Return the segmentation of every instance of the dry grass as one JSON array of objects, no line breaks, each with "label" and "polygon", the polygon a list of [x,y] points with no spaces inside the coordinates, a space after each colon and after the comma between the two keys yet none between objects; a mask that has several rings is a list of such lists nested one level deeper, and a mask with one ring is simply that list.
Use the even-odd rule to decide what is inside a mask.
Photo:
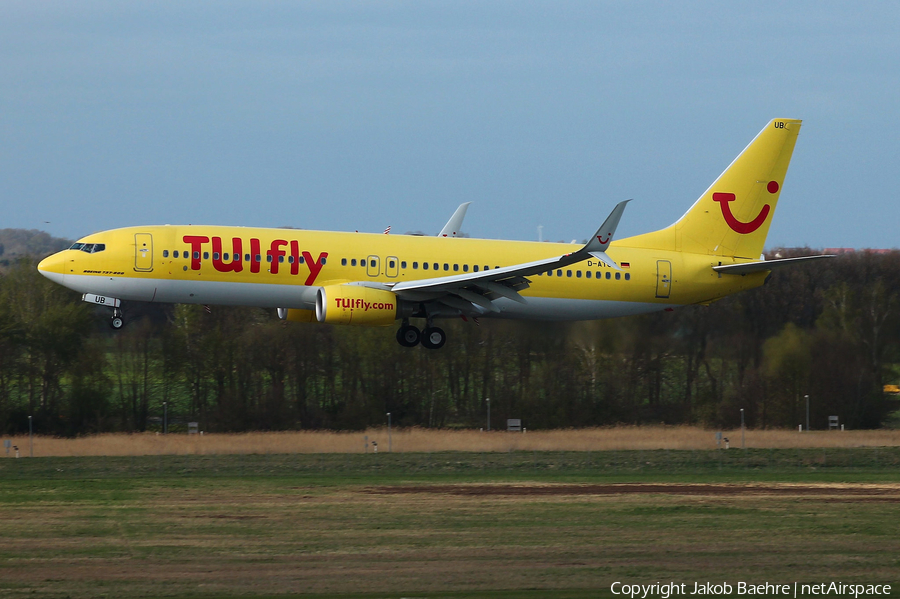
[{"label": "dry grass", "polygon": [[828,487],[767,486],[779,494],[753,493],[744,485],[691,486],[645,493],[586,494],[570,486],[553,486],[558,493],[546,494],[547,485],[516,484],[516,494],[478,495],[444,492],[381,493],[354,484],[322,487],[286,485],[283,480],[199,479],[189,487],[166,477],[157,479],[124,479],[112,485],[66,481],[17,481],[0,487],[1,596],[33,598],[271,596],[284,593],[370,593],[369,597],[431,596],[442,591],[455,591],[458,597],[498,597],[490,591],[536,589],[529,597],[552,597],[555,589],[583,589],[578,597],[606,597],[611,581],[701,580],[818,581],[890,582],[897,578],[896,556],[900,553],[895,485],[885,485],[877,499]]},{"label": "dry grass", "polygon": [[[377,442],[380,451],[388,451],[388,434],[386,429],[381,428],[358,432],[332,432],[314,431],[195,435],[179,434],[107,434],[70,439],[37,436],[34,440],[34,456],[100,456],[310,453],[361,453],[365,450],[364,437]],[[394,452],[503,452],[513,450],[536,451],[580,451],[674,449],[715,449],[715,431],[685,426],[645,426],[539,431],[521,433],[411,429],[393,430],[391,444]],[[751,448],[799,448],[900,446],[900,430],[843,431],[817,431],[802,433],[791,430],[749,430],[745,432],[747,446]],[[11,440],[25,457],[29,452],[28,437],[16,437]],[[741,431],[723,431],[733,447],[740,447]]]}]

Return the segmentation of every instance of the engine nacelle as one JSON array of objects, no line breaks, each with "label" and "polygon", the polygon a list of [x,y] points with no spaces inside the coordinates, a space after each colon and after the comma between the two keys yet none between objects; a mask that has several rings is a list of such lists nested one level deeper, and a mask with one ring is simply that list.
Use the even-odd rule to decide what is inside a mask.
[{"label": "engine nacelle", "polygon": [[393,292],[357,285],[333,285],[319,288],[316,301],[316,317],[320,323],[368,326],[391,326],[398,317],[399,298]]},{"label": "engine nacelle", "polygon": [[316,314],[314,310],[296,309],[278,308],[277,311],[278,317],[282,320],[293,322],[316,322]]}]

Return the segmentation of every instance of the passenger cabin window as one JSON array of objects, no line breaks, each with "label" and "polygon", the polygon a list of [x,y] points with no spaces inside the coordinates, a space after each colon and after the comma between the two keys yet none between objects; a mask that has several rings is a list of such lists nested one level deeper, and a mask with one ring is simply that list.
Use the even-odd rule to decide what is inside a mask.
[{"label": "passenger cabin window", "polygon": [[444,264],[443,266],[445,271],[448,271],[449,269],[449,264],[445,263]]},{"label": "passenger cabin window", "polygon": [[479,272],[479,267],[478,265],[474,265],[473,267],[473,271],[475,272]]},{"label": "passenger cabin window", "polygon": [[218,260],[219,258],[219,254],[218,252],[214,252],[213,254],[213,258],[214,260]]},{"label": "passenger cabin window", "polygon": [[412,264],[412,268],[414,269],[418,269],[418,262],[414,261]]},{"label": "passenger cabin window", "polygon": [[469,266],[468,264],[464,264],[463,267],[463,272],[468,272],[469,270]]},{"label": "passenger cabin window", "polygon": [[625,273],[624,277],[626,281],[627,280],[630,280],[630,273]]},{"label": "passenger cabin window", "polygon": [[422,266],[424,270],[428,270],[429,268],[429,263],[425,262],[424,262]]},{"label": "passenger cabin window", "polygon": [[250,254],[245,254],[244,256],[245,262],[250,262]]},{"label": "passenger cabin window", "polygon": [[169,251],[167,250],[163,250],[163,257],[165,258],[169,256]]},{"label": "passenger cabin window", "polygon": [[607,271],[606,274],[606,278],[607,280],[611,279],[611,272]]},{"label": "passenger cabin window", "polygon": [[356,266],[357,264],[357,260],[355,259],[351,259],[351,266]]},{"label": "passenger cabin window", "polygon": [[434,270],[438,270],[439,268],[439,264],[437,263],[433,263],[433,268]]},{"label": "passenger cabin window", "polygon": [[347,260],[346,258],[342,258],[342,262],[341,260],[342,266],[346,266],[347,264]]},{"label": "passenger cabin window", "polygon": [[200,259],[200,252],[193,252],[193,259],[198,260]]},{"label": "passenger cabin window", "polygon": [[591,278],[592,274],[591,271],[586,271],[585,273],[585,277],[587,278]]},{"label": "passenger cabin window", "polygon": [[620,280],[621,276],[621,273],[617,272],[616,271],[615,278],[616,280]]},{"label": "passenger cabin window", "polygon": [[401,267],[402,269],[406,269],[407,267],[407,262],[405,261],[401,261]]},{"label": "passenger cabin window", "polygon": [[363,260],[360,260],[360,265],[364,267],[367,265],[365,259],[361,259]]},{"label": "passenger cabin window", "polygon": [[209,258],[209,252],[204,252],[203,254],[203,258],[204,260],[208,260]]},{"label": "passenger cabin window", "polygon": [[453,266],[453,270],[456,272],[460,271],[459,270],[459,266],[458,264],[454,264]]}]

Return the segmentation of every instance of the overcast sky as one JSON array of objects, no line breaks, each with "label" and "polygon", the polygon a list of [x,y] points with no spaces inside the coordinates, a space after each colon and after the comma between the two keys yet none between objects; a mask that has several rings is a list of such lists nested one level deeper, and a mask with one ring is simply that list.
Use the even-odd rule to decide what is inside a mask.
[{"label": "overcast sky", "polygon": [[896,247],[900,222],[900,92],[900,3],[832,2],[380,2],[42,2],[3,0],[0,13],[0,227],[35,228],[73,239],[97,230],[140,224],[195,223],[288,226],[315,229],[437,233],[459,203],[472,200],[463,230],[476,237],[534,240],[540,224],[547,240],[588,238],[619,200],[633,198],[620,225],[620,236],[661,228],[676,220],[771,118],[802,118],[804,123],[769,237],[767,246]]}]

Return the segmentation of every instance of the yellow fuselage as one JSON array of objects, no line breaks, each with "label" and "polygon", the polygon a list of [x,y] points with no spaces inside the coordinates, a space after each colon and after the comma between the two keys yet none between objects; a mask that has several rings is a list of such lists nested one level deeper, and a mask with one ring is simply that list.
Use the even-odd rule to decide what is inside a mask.
[{"label": "yellow fuselage", "polygon": [[[90,235],[78,241],[103,251],[64,250],[42,262],[41,270],[66,286],[79,291],[130,300],[182,303],[245,305],[279,308],[313,309],[317,287],[353,282],[393,283],[443,277],[519,264],[574,252],[581,246],[566,244],[433,237],[214,226],[163,226],[119,228]],[[529,276],[530,286],[520,292],[526,304],[504,303],[494,316],[548,320],[578,320],[648,312],[686,304],[705,303],[763,283],[767,272],[738,276],[717,274],[711,267],[722,263],[722,256],[630,247],[628,238],[612,243],[607,254],[622,268],[619,272],[596,260],[588,259],[566,268]]]}]

